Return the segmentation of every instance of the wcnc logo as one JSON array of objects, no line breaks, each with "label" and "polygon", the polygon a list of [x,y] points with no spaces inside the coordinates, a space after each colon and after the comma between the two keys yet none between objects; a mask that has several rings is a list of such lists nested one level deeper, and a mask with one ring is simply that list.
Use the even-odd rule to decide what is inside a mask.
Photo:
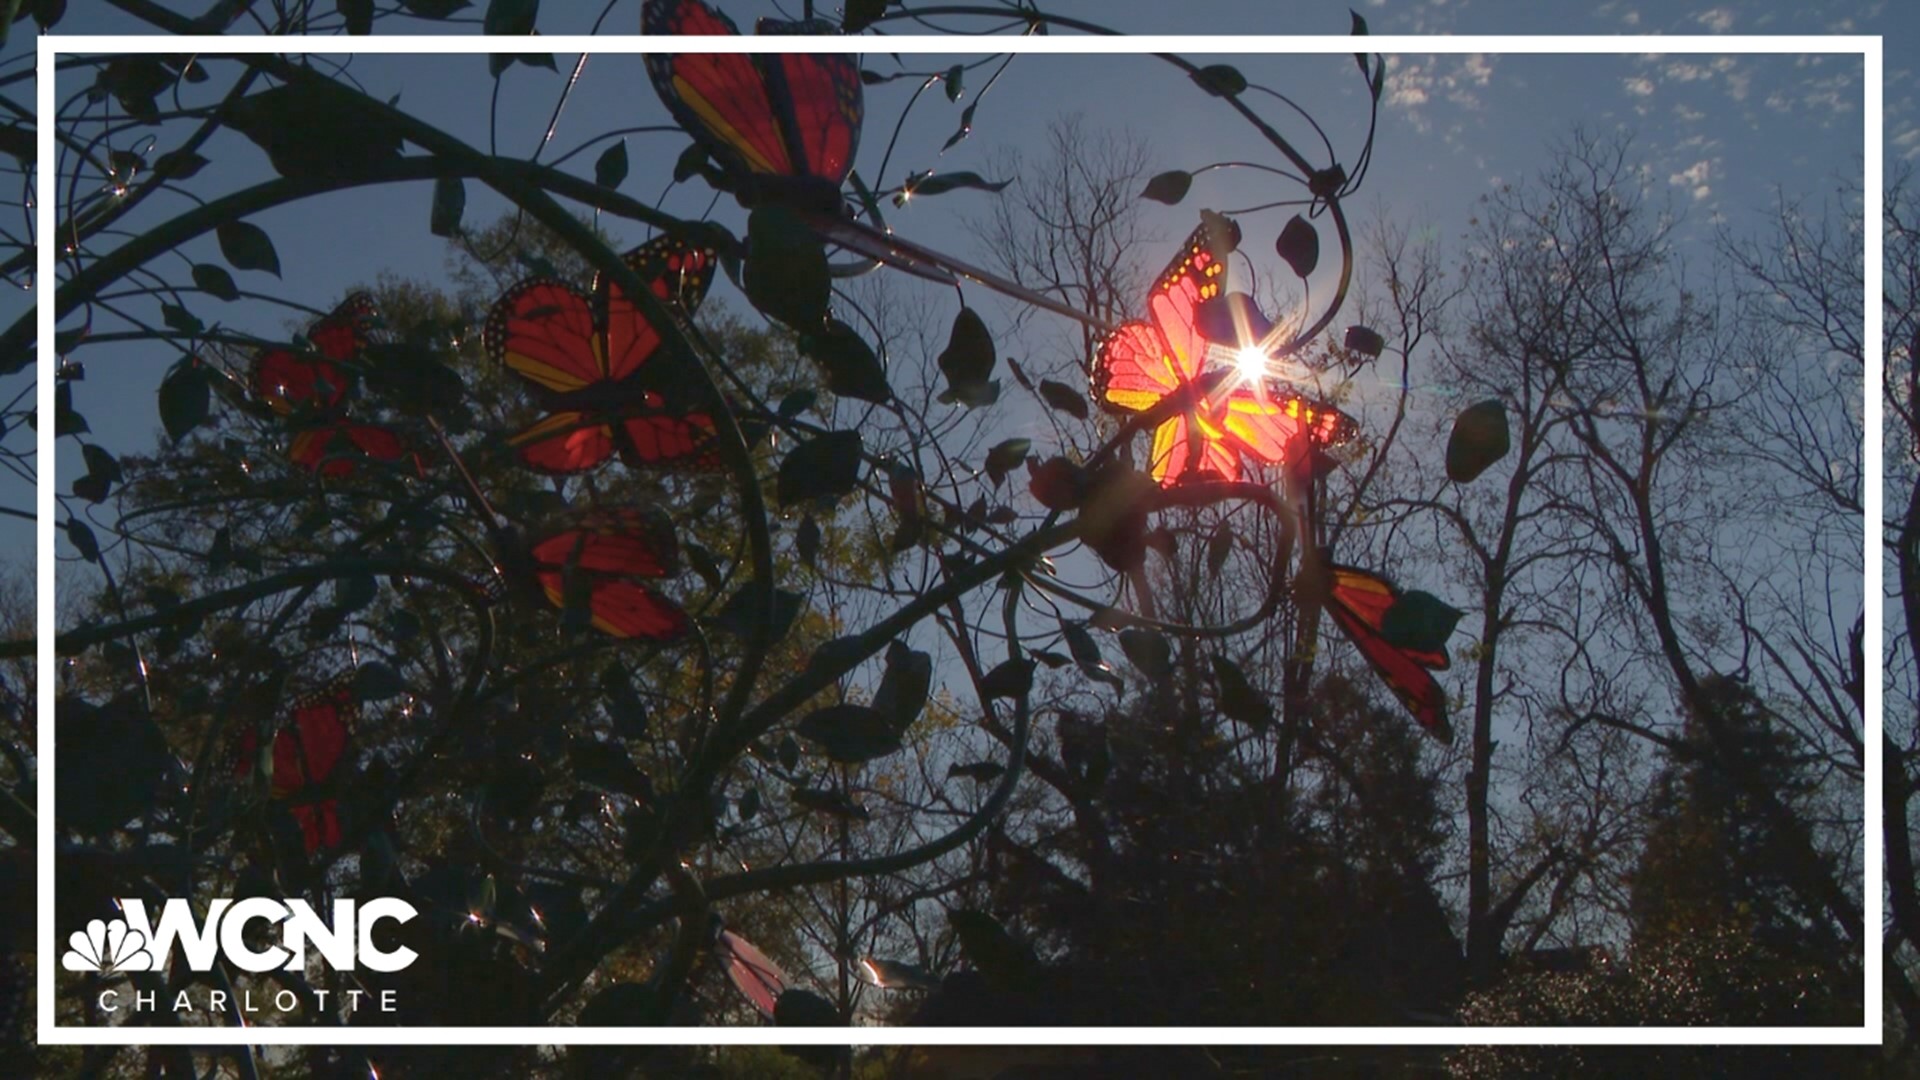
[{"label": "wcnc logo", "polygon": [[[373,929],[382,921],[407,922],[418,914],[412,905],[395,897],[377,898],[358,905],[351,898],[334,902],[332,922],[323,919],[306,901],[254,897],[236,901],[226,898],[210,900],[204,920],[197,918],[188,900],[174,899],[164,902],[157,925],[151,921],[143,900],[121,899],[122,919],[92,921],[71,935],[61,963],[67,971],[115,974],[160,970],[177,945],[191,971],[209,972],[221,957],[242,971],[254,973],[305,970],[310,948],[336,971],[402,971],[418,957],[410,948],[383,950],[374,943]],[[259,921],[279,927],[279,944],[257,949],[248,940],[248,925]]]}]

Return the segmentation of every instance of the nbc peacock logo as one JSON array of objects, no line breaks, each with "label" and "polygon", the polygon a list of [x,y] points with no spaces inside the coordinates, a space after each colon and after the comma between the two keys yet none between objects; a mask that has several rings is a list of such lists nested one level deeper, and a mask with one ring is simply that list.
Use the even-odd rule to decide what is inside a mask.
[{"label": "nbc peacock logo", "polygon": [[62,967],[68,971],[113,974],[154,970],[154,957],[148,949],[148,936],[139,931],[130,929],[124,919],[117,918],[110,921],[92,919],[83,930],[74,932],[69,939],[69,948],[62,957]]}]

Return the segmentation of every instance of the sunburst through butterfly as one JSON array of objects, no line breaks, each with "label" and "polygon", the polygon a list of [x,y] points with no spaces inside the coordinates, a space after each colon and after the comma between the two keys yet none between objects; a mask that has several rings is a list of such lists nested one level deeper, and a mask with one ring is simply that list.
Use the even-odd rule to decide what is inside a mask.
[{"label": "sunburst through butterfly", "polygon": [[1352,439],[1358,431],[1354,421],[1335,408],[1279,381],[1237,372],[1218,377],[1218,385],[1203,391],[1203,378],[1213,375],[1212,354],[1216,349],[1240,352],[1239,344],[1214,340],[1203,327],[1203,305],[1222,297],[1226,266],[1219,251],[1220,226],[1204,222],[1157,278],[1148,295],[1146,320],[1126,321],[1100,345],[1092,374],[1093,397],[1106,410],[1123,415],[1148,411],[1172,396],[1189,402],[1155,427],[1147,464],[1153,479],[1164,487],[1199,479],[1241,479],[1245,458],[1272,464],[1290,463],[1305,448],[1334,447]]}]

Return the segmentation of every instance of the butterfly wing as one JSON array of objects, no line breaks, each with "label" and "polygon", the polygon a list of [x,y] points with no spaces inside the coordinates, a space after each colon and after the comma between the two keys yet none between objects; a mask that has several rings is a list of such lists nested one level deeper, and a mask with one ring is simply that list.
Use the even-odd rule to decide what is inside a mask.
[{"label": "butterfly wing", "polygon": [[[647,67],[654,88],[676,120],[732,172],[777,176],[822,178],[837,188],[852,167],[864,111],[857,61],[845,54],[703,54],[648,54]],[[739,31],[731,22],[699,0],[648,0],[642,11],[643,35],[734,35]]]},{"label": "butterfly wing", "polygon": [[[654,53],[646,55],[646,65],[653,87],[678,124],[696,138],[720,163],[734,171],[793,176],[796,171],[764,76],[753,55],[718,53]],[[724,16],[698,0],[647,0],[642,9],[642,35],[737,35],[737,28]]]},{"label": "butterfly wing", "polygon": [[[572,392],[608,378],[608,365],[589,297],[568,284],[538,277],[515,284],[492,306],[482,335],[488,355],[536,386],[558,393]],[[624,346],[633,347],[636,330],[623,326]]]},{"label": "butterfly wing", "polygon": [[1205,226],[1190,236],[1184,249],[1163,271],[1149,297],[1149,315],[1170,350],[1169,362],[1182,379],[1190,381],[1198,376],[1205,362],[1208,340],[1200,329],[1198,318],[1200,304],[1219,295],[1224,283],[1225,264],[1215,258],[1206,241]]},{"label": "butterfly wing", "polygon": [[771,54],[759,58],[775,105],[779,110],[791,160],[800,163],[799,173],[831,180],[836,188],[846,179],[855,158],[864,113],[863,96],[857,60],[848,54]]},{"label": "butterfly wing", "polygon": [[601,509],[583,515],[577,524],[539,540],[531,547],[539,581],[550,602],[563,610],[567,609],[567,572],[585,575],[586,601],[593,626],[613,637],[667,641],[683,634],[689,627],[689,618],[676,604],[632,579],[663,577],[676,571],[677,552],[670,524],[662,514],[639,508]]},{"label": "butterfly wing", "polygon": [[289,445],[288,456],[298,466],[327,478],[339,478],[351,475],[356,469],[356,456],[393,463],[405,456],[405,447],[398,435],[389,429],[372,425],[338,424],[308,428],[295,434]]},{"label": "butterfly wing", "polygon": [[564,412],[551,415],[507,439],[522,466],[551,475],[575,474],[596,468],[612,456],[615,448],[613,428],[609,424],[592,422],[583,412]]},{"label": "butterfly wing", "polygon": [[[345,756],[355,717],[354,699],[349,693],[334,689],[309,696],[294,704],[291,721],[276,734],[273,745],[273,772],[270,794],[274,800],[285,800],[285,808],[298,827],[307,853],[340,845],[343,835],[336,797],[312,797],[311,787],[327,782]],[[243,729],[235,745],[234,777],[244,779],[252,774],[257,739],[250,725]]]},{"label": "butterfly wing", "polygon": [[1405,649],[1389,643],[1381,632],[1385,615],[1400,593],[1395,587],[1377,575],[1347,567],[1333,567],[1334,578],[1328,611],[1381,679],[1390,687],[1421,726],[1430,734],[1444,742],[1450,742],[1453,734],[1446,716],[1446,697],[1431,672],[1449,667],[1446,652],[1429,652]]},{"label": "butterfly wing", "polygon": [[338,407],[347,392],[347,376],[338,366],[319,357],[303,355],[285,347],[273,347],[255,352],[251,367],[251,383],[254,394],[278,414],[285,415],[304,409],[326,412]]},{"label": "butterfly wing", "polygon": [[1218,431],[1207,426],[1204,418],[1182,413],[1169,418],[1156,428],[1149,458],[1149,471],[1155,481],[1165,488],[1182,482],[1206,479],[1238,480],[1241,474],[1241,464],[1237,453],[1221,437]]},{"label": "butterfly wing", "polygon": [[[687,315],[696,314],[708,292],[714,276],[717,254],[712,248],[697,246],[675,237],[662,234],[625,253],[623,260],[643,282],[648,282],[655,295]],[[595,274],[594,288],[597,293],[605,289],[600,275]]]},{"label": "butterfly wing", "polygon": [[369,342],[380,319],[378,308],[372,297],[364,292],[355,292],[344,299],[332,313],[316,322],[308,331],[308,338],[315,350],[328,359],[338,361],[351,360]]},{"label": "butterfly wing", "polygon": [[283,416],[302,408],[329,412],[339,406],[347,391],[350,377],[337,364],[353,360],[369,342],[380,317],[372,297],[362,291],[349,295],[334,311],[315,322],[306,333],[312,352],[304,354],[291,349],[275,347],[261,350],[253,357],[251,378],[254,394]]},{"label": "butterfly wing", "polygon": [[788,977],[774,962],[748,941],[731,931],[723,930],[718,937],[716,951],[724,957],[729,978],[740,992],[765,1016],[772,1018],[779,997],[787,987]]},{"label": "butterfly wing", "polygon": [[[651,589],[630,581],[600,578],[590,581],[587,603],[593,627],[615,638],[665,641],[678,638],[689,628],[689,620],[684,611],[672,602]],[[565,580],[560,572],[539,573],[540,584],[552,604],[563,611],[566,607]]]},{"label": "butterfly wing", "polygon": [[1181,373],[1173,358],[1171,347],[1155,327],[1145,322],[1129,321],[1104,340],[1097,356],[1092,380],[1095,399],[1110,412],[1125,413],[1144,411],[1181,386]]},{"label": "butterfly wing", "polygon": [[703,413],[659,413],[627,417],[622,423],[622,431],[628,443],[628,463],[639,467],[676,468],[711,471],[722,465],[715,446],[717,428],[711,416]]},{"label": "butterfly wing", "polygon": [[[1110,412],[1128,413],[1145,411],[1198,378],[1204,366],[1208,342],[1198,324],[1198,308],[1222,289],[1225,266],[1212,256],[1204,227],[1191,235],[1179,255],[1163,270],[1148,296],[1149,322],[1128,321],[1101,343],[1092,381],[1095,399]],[[1246,420],[1233,418],[1231,410],[1198,408],[1168,419],[1156,429],[1148,465],[1155,480],[1166,486],[1209,473],[1236,480],[1242,472],[1236,444],[1227,441],[1233,427],[1248,427]],[[1257,439],[1267,432],[1249,431]]]},{"label": "butterfly wing", "polygon": [[296,705],[289,725],[282,728],[275,739],[273,797],[282,798],[294,796],[310,785],[323,783],[330,777],[345,753],[350,733],[350,697],[338,693],[310,698]]},{"label": "butterfly wing", "polygon": [[306,852],[311,855],[321,850],[339,846],[344,840],[338,809],[338,799],[326,798],[309,803],[293,804],[288,808],[293,819],[299,827]]},{"label": "butterfly wing", "polygon": [[[716,256],[712,249],[698,248],[672,237],[660,236],[632,250],[622,258],[658,298],[688,316],[697,311],[711,284]],[[604,328],[604,377],[615,382],[628,378],[652,357],[663,341],[659,330],[650,319],[606,278],[596,273],[592,285],[593,302],[603,310],[600,320]]]},{"label": "butterfly wing", "polygon": [[652,590],[631,582],[608,581],[595,584],[590,601],[593,624],[602,631],[616,638],[664,641],[676,639],[686,632],[690,624],[687,615],[674,603]]},{"label": "butterfly wing", "polygon": [[558,570],[570,565],[596,574],[647,578],[667,576],[677,571],[677,545],[670,522],[663,515],[636,507],[594,510],[582,516],[577,524],[536,541],[531,551],[540,568]]}]

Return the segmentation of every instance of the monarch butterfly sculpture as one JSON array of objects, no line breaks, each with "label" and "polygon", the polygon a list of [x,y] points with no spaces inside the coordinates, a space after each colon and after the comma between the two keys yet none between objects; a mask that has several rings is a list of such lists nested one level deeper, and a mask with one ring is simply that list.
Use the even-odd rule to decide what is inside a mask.
[{"label": "monarch butterfly sculpture", "polygon": [[549,601],[563,610],[580,609],[595,628],[616,638],[664,641],[677,638],[689,628],[689,618],[681,608],[642,582],[672,575],[677,569],[677,546],[670,523],[660,513],[636,508],[586,510],[574,523],[534,541],[530,548],[534,575]]},{"label": "monarch butterfly sculpture", "polygon": [[1154,480],[1166,488],[1191,479],[1240,479],[1244,457],[1278,465],[1299,452],[1302,434],[1315,447],[1334,446],[1352,439],[1358,427],[1337,409],[1292,390],[1208,370],[1209,350],[1214,343],[1202,329],[1202,306],[1221,295],[1226,266],[1214,243],[1215,226],[1202,224],[1157,279],[1148,294],[1148,320],[1127,321],[1102,342],[1092,373],[1093,396],[1107,411],[1123,415],[1149,411],[1174,396],[1187,403],[1155,427],[1147,466]]},{"label": "monarch butterfly sculpture", "polygon": [[[281,726],[273,738],[270,798],[284,804],[300,830],[308,854],[339,845],[343,836],[337,798],[332,793],[331,781],[346,755],[357,716],[357,702],[350,683],[339,682],[295,701],[289,720]],[[240,737],[234,773],[237,780],[252,776],[258,744],[256,732],[249,726]]]},{"label": "monarch butterfly sculpture", "polygon": [[1423,729],[1442,742],[1452,742],[1452,731],[1446,715],[1445,695],[1432,673],[1449,668],[1450,661],[1444,647],[1432,649],[1413,648],[1390,641],[1385,632],[1388,613],[1402,598],[1402,590],[1378,575],[1351,567],[1335,565],[1331,568],[1333,579],[1327,610],[1376,673],[1390,687]]},{"label": "monarch butterfly sculpture", "polygon": [[[654,53],[646,56],[647,69],[655,90],[680,126],[691,134],[721,168],[714,180],[747,206],[770,202],[829,212],[839,207],[841,186],[852,168],[865,110],[857,58],[841,54]],[[643,35],[734,35],[739,32],[731,21],[699,0],[647,0],[642,9]],[[820,32],[811,25],[760,21],[760,33]]]},{"label": "monarch butterfly sculpture", "polygon": [[[509,439],[522,466],[550,474],[572,474],[594,469],[619,452],[630,465],[711,469],[719,462],[710,444],[717,428],[710,413],[673,407],[651,365],[664,345],[661,329],[605,278],[597,276],[588,292],[546,276],[522,281],[511,287],[493,306],[482,336],[488,353],[524,380],[551,408],[548,416]],[[696,312],[713,279],[714,252],[662,236],[626,254],[626,262],[657,297],[683,316]]]}]

